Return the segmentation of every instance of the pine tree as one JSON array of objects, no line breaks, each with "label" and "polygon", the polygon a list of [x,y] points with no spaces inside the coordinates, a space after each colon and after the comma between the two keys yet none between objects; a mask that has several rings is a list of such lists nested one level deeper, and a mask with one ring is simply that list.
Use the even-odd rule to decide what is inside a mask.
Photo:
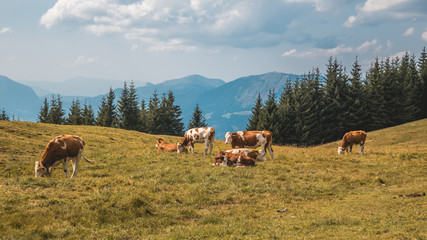
[{"label": "pine tree", "polygon": [[72,104],[70,107],[70,111],[68,116],[66,120],[66,124],[71,125],[82,125],[83,123],[83,121],[82,110],[80,106],[80,102],[77,98],[77,100],[72,99]]},{"label": "pine tree", "polygon": [[383,119],[383,127],[387,127],[393,125],[394,122],[400,122],[399,118],[400,118],[398,111],[399,111],[397,106],[401,105],[398,95],[402,93],[398,84],[397,75],[397,70],[399,62],[398,57],[394,60],[390,61],[388,57],[385,60],[381,61],[380,66],[381,77],[378,79],[378,83],[382,91],[384,102],[387,103],[383,107],[382,111],[386,119]]},{"label": "pine tree", "polygon": [[320,72],[318,68],[314,68],[312,72],[307,75],[301,80],[302,98],[300,104],[299,114],[302,119],[301,138],[301,143],[304,145],[309,145],[318,144],[323,142],[324,138],[322,126],[321,121],[321,112],[323,108],[323,92],[321,88],[320,79]]},{"label": "pine tree", "polygon": [[203,113],[199,107],[198,103],[197,103],[194,109],[194,111],[190,120],[187,126],[187,129],[205,127],[207,127],[206,119],[203,114]]},{"label": "pine tree", "polygon": [[85,101],[84,105],[83,112],[82,111],[83,123],[81,124],[86,125],[91,125],[91,126],[95,125],[95,121],[94,112],[92,107],[93,106],[89,104],[89,106]]},{"label": "pine tree", "polygon": [[175,104],[175,98],[171,90],[168,93],[168,97],[163,99],[162,104],[164,110],[163,112],[165,113],[164,117],[167,121],[167,135],[179,136],[183,135],[184,131],[184,125],[182,122],[182,118],[181,116],[182,112],[180,106],[176,105]]},{"label": "pine tree", "polygon": [[107,97],[103,96],[102,98],[100,107],[99,107],[97,116],[96,121],[96,125],[100,126],[109,127],[115,127],[117,122],[116,117],[115,106],[114,104],[115,94],[111,86],[108,94]]},{"label": "pine tree", "polygon": [[[278,106],[278,136],[274,137],[278,140],[276,142],[279,144],[297,144],[299,140],[296,132],[296,117],[294,93],[294,88],[290,79],[288,79],[285,86],[280,98]],[[297,84],[299,81],[297,78]]]},{"label": "pine tree", "polygon": [[128,89],[126,81],[124,83],[124,88],[121,96],[118,102],[118,117],[119,127],[130,130],[140,130],[140,116],[137,97],[135,87],[132,80],[130,84]]},{"label": "pine tree", "polygon": [[348,78],[344,72],[342,64],[338,63],[337,59],[333,60],[331,56],[327,65],[327,69],[324,89],[325,93],[325,99],[324,101],[325,105],[322,111],[322,124],[324,132],[325,141],[329,141],[339,139],[345,132],[348,127],[346,121],[347,113],[346,111],[349,99],[348,96],[348,91],[347,84]]},{"label": "pine tree", "polygon": [[420,101],[422,94],[422,85],[420,77],[418,73],[414,54],[409,60],[408,67],[407,77],[405,78],[404,85],[402,91],[404,101],[403,104],[403,122],[407,122],[417,120],[420,115],[421,110],[420,106],[422,105]]},{"label": "pine tree", "polygon": [[364,130],[368,120],[367,104],[366,99],[365,89],[362,81],[362,70],[361,66],[358,61],[357,56],[352,66],[350,79],[349,94],[349,105],[347,110],[349,114],[347,120],[349,129],[354,130]]},{"label": "pine tree", "polygon": [[63,109],[62,108],[62,102],[59,94],[58,93],[56,100],[54,95],[52,95],[52,98],[50,106],[50,110],[48,116],[48,122],[54,124],[64,124],[65,121],[64,118],[65,113]]},{"label": "pine tree", "polygon": [[252,108],[252,112],[247,124],[246,129],[248,131],[253,131],[257,130],[258,125],[261,112],[261,110],[263,107],[262,100],[259,92],[258,94],[255,103],[254,107]]},{"label": "pine tree", "polygon": [[0,114],[0,120],[2,120],[9,121],[10,119],[4,108],[3,108]]},{"label": "pine tree", "polygon": [[160,104],[160,99],[159,101],[157,90],[155,89],[152,96],[149,101],[148,105],[147,118],[147,129],[148,133],[154,134],[158,134],[160,131],[160,110],[159,112]]},{"label": "pine tree", "polygon": [[42,106],[38,115],[38,122],[43,123],[48,123],[49,119],[48,120],[49,114],[49,105],[47,99],[47,97],[45,97],[43,106]]},{"label": "pine tree", "polygon": [[141,102],[140,115],[141,122],[140,129],[141,132],[148,132],[147,121],[148,121],[147,112],[145,101],[144,98]]},{"label": "pine tree", "polygon": [[[261,116],[260,114],[259,122],[257,127],[260,131],[263,130],[267,130],[272,132],[273,136],[277,136],[279,135],[278,130],[278,116],[277,111],[278,109],[276,101],[276,95],[273,89],[270,89],[269,92],[268,96],[261,111]],[[273,142],[277,141],[274,137]]]},{"label": "pine tree", "polygon": [[420,88],[421,92],[420,101],[420,109],[421,109],[420,113],[419,118],[426,118],[427,116],[427,54],[426,47],[424,47],[418,60],[418,70],[420,78],[420,82],[421,86]]}]

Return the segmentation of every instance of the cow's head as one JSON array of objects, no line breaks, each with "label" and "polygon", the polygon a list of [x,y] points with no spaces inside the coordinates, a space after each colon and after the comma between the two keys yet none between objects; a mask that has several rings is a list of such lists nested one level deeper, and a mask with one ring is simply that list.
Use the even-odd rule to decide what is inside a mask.
[{"label": "cow's head", "polygon": [[231,144],[232,140],[232,133],[228,132],[225,134],[225,144]]},{"label": "cow's head", "polygon": [[49,175],[48,169],[42,165],[39,161],[36,161],[35,164],[35,177],[42,177],[46,175]]},{"label": "cow's head", "polygon": [[186,146],[182,145],[184,144],[178,143],[177,144],[177,153],[182,153],[187,152]]},{"label": "cow's head", "polygon": [[343,147],[338,147],[338,151],[337,149],[338,154],[344,154],[345,150]]}]

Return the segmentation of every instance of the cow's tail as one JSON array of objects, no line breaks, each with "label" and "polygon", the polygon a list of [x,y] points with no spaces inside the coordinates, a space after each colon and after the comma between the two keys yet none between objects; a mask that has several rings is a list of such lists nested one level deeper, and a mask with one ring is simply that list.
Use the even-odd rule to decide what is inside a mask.
[{"label": "cow's tail", "polygon": [[266,151],[268,149],[269,152],[272,159],[273,161],[274,159],[274,152],[272,147],[273,143],[272,142],[273,138],[272,140],[272,134],[269,136],[271,136],[268,140],[267,138],[267,144],[266,149],[267,147]]},{"label": "cow's tail", "polygon": [[87,162],[93,164],[96,162],[93,160],[88,159],[82,154],[83,159]]}]

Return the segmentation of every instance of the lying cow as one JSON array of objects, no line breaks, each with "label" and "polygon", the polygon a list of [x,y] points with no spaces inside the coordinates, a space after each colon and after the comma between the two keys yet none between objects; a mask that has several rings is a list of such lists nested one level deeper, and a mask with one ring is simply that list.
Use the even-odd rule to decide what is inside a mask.
[{"label": "lying cow", "polygon": [[269,131],[240,131],[232,133],[228,132],[225,135],[225,144],[231,144],[231,148],[257,147],[262,146],[261,153],[263,155],[265,155],[267,148],[269,152],[272,159],[274,159],[274,156],[272,146],[272,133]]},{"label": "lying cow", "polygon": [[177,150],[177,144],[174,144],[168,143],[161,138],[158,138],[156,146],[158,151],[171,152],[176,152]]},{"label": "lying cow", "polygon": [[361,148],[360,149],[360,153],[363,153],[365,140],[366,140],[367,134],[365,131],[360,130],[358,131],[351,131],[346,133],[343,137],[340,147],[338,147],[338,154],[344,154],[344,152],[348,152],[348,147],[350,150],[350,154],[352,151],[353,144],[360,144]]},{"label": "lying cow", "polygon": [[230,152],[234,154],[242,154],[245,156],[250,157],[256,160],[257,161],[266,161],[265,154],[264,152],[263,154],[261,150],[253,150],[245,148],[234,148],[236,149],[231,149],[224,152]]},{"label": "lying cow", "polygon": [[84,157],[83,154],[85,144],[83,139],[77,136],[69,135],[61,135],[54,138],[48,143],[40,161],[35,161],[35,177],[40,177],[51,174],[52,168],[56,166],[61,163],[63,164],[63,169],[67,178],[68,176],[67,169],[67,160],[71,161],[73,169],[72,177],[77,177],[77,167],[82,156],[85,160],[90,163],[95,163],[95,162]]},{"label": "lying cow", "polygon": [[212,166],[254,166],[256,162],[254,158],[246,156],[245,155],[240,153],[238,154],[233,153],[229,152],[222,152],[221,150],[215,158],[215,160]]},{"label": "lying cow", "polygon": [[189,151],[191,151],[194,155],[194,143],[205,143],[205,151],[204,155],[207,155],[208,147],[210,156],[212,153],[213,143],[215,135],[215,129],[212,127],[206,127],[204,128],[195,128],[187,130],[185,134],[180,143],[177,144],[177,152],[179,153],[184,152],[187,146],[189,147]]}]

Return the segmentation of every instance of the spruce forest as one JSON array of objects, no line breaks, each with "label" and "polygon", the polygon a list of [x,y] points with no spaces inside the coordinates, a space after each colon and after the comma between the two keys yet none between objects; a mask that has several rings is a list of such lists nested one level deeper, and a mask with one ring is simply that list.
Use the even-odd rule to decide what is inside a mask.
[{"label": "spruce forest", "polygon": [[[344,133],[353,130],[361,130],[370,131],[384,128],[420,119],[427,117],[427,54],[425,46],[418,59],[413,55],[406,54],[400,58],[396,57],[382,59],[376,58],[366,73],[362,71],[361,65],[356,58],[348,74],[345,66],[336,59],[330,57],[326,66],[326,72],[322,74],[318,68],[313,69],[295,82],[288,80],[280,96],[276,96],[275,90],[271,89],[267,98],[264,102],[259,93],[255,102],[245,130],[268,130],[273,132],[273,140],[275,144],[309,146],[333,141],[341,138]],[[115,104],[115,94],[111,88],[108,94],[102,98],[101,105],[97,112],[96,117],[91,105],[84,103],[83,109],[78,99],[74,100],[67,117],[62,107],[61,97],[52,95],[50,104],[46,97],[39,113],[38,121],[42,123],[77,125],[93,125],[120,128],[154,134],[181,136],[184,131],[180,106],[176,105],[172,90],[160,96],[155,90],[147,105],[146,101],[139,102],[133,81],[128,85],[125,81],[122,93]],[[210,125],[204,117],[201,108],[196,104],[191,121],[187,124],[187,128]]]}]

